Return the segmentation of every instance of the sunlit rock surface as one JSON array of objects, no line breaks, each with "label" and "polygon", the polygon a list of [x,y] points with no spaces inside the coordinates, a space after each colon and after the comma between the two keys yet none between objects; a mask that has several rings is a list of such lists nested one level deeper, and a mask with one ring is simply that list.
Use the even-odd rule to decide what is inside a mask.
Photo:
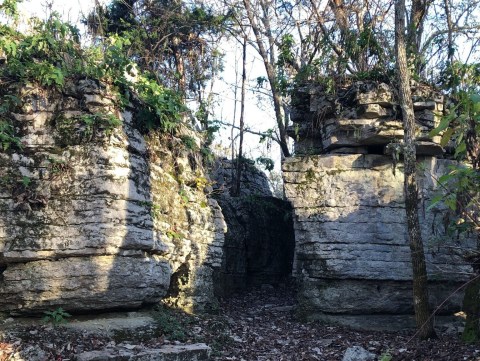
[{"label": "sunlit rock surface", "polygon": [[[118,308],[134,308],[170,297],[171,302],[189,311],[214,307],[212,273],[221,263],[225,226],[219,205],[204,192],[209,181],[198,155],[183,145],[181,139],[152,132],[147,136],[140,133],[135,124],[135,107],[131,107],[120,113],[107,86],[87,79],[68,85],[63,94],[31,86],[22,87],[21,93],[22,105],[14,115],[16,131],[21,137],[22,148],[0,154],[0,309],[12,313],[38,311],[60,307],[73,311]],[[121,126],[111,127],[100,122],[88,123],[99,113],[112,115],[122,121]],[[198,140],[193,132],[183,129],[184,133]]]},{"label": "sunlit rock surface", "polygon": [[[318,87],[305,87],[297,96],[293,119],[297,125],[295,143],[296,156],[286,160],[283,165],[286,197],[293,205],[296,246],[293,272],[300,285],[298,314],[306,318],[318,318],[322,314],[407,314],[413,312],[411,281],[412,274],[406,224],[403,191],[403,166],[402,161],[394,162],[388,145],[400,141],[403,136],[402,124],[391,88],[385,84],[358,82],[338,91],[336,96],[320,91]],[[446,235],[447,215],[442,205],[430,208],[431,201],[438,191],[437,181],[455,161],[440,158],[444,152],[437,138],[429,138],[428,133],[439,121],[443,105],[441,96],[425,87],[413,87],[418,139],[419,214],[429,273],[431,304],[436,306],[445,301],[440,312],[451,310],[459,306],[462,296],[461,292],[453,293],[465,280],[470,269],[452,250],[460,245],[465,246],[465,240],[451,238]]]}]

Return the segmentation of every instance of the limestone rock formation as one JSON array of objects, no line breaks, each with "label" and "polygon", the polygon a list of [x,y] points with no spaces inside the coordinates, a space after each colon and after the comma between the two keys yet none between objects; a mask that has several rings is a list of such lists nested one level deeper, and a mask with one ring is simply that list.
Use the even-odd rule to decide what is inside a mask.
[{"label": "limestone rock formation", "polygon": [[[383,153],[385,145],[403,139],[403,128],[401,118],[401,112],[394,97],[394,92],[391,86],[383,83],[365,81],[349,84],[336,90],[335,94],[326,92],[322,86],[311,85],[298,89],[293,101],[292,121],[296,124],[289,129],[289,135],[295,139],[295,154],[300,155],[317,154],[326,152],[343,153]],[[416,84],[412,89],[414,104],[415,116],[418,124],[417,137],[419,144],[417,151],[419,155],[441,155],[443,150],[440,144],[440,136],[430,138],[428,132],[438,125],[444,106],[444,96],[424,85]]]},{"label": "limestone rock formation", "polygon": [[263,284],[277,284],[283,282],[291,275],[294,245],[294,238],[291,208],[290,204],[283,200],[273,197],[265,174],[259,170],[253,165],[246,163],[242,172],[241,189],[240,196],[236,197],[231,196],[229,190],[232,183],[232,170],[231,161],[224,159],[218,159],[213,175],[216,198],[222,209],[228,228],[225,238],[222,266],[216,273],[216,293],[221,296],[225,296],[237,291],[243,290],[249,286]]},{"label": "limestone rock formation", "polygon": [[207,177],[197,156],[182,145],[180,139],[152,132],[147,135],[141,134],[135,123],[135,108],[129,108],[120,113],[107,86],[90,80],[81,80],[66,86],[63,94],[31,85],[24,86],[20,91],[21,105],[14,115],[16,131],[20,136],[21,147],[0,154],[0,282],[0,310],[15,313],[39,311],[61,307],[67,310],[101,310],[115,308],[132,308],[158,301],[167,296],[186,310],[202,309],[214,302],[212,277],[214,269],[220,267],[225,224],[218,203],[204,193]]},{"label": "limestone rock formation", "polygon": [[[395,163],[388,153],[388,144],[400,141],[403,136],[402,125],[391,88],[385,84],[358,82],[338,91],[335,96],[319,92],[317,87],[303,88],[297,98],[294,120],[300,127],[296,140],[296,156],[286,160],[283,165],[286,197],[293,205],[296,245],[293,271],[300,284],[298,313],[307,318],[320,318],[320,314],[407,314],[413,312],[411,285],[412,275],[406,225],[403,192],[403,166],[401,162]],[[436,158],[444,153],[437,138],[430,139],[427,134],[438,122],[443,105],[441,96],[425,87],[415,86],[414,90],[415,112],[418,123],[418,141],[420,220],[424,242],[431,290],[431,303],[435,306],[445,301],[441,311],[454,309],[459,306],[462,294],[451,294],[464,280],[471,268],[450,250],[454,245],[446,236],[446,209],[440,205],[430,209],[431,200],[437,191],[437,180],[453,164],[452,160]],[[458,244],[466,240],[457,239]]]}]

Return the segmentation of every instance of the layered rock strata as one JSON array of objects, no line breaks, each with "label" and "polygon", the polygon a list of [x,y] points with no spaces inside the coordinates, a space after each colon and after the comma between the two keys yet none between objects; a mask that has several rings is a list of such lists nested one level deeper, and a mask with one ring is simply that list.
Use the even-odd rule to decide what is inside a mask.
[{"label": "layered rock strata", "polygon": [[21,104],[13,115],[16,132],[20,138],[21,146],[0,154],[0,177],[2,184],[0,195],[0,310],[15,313],[39,311],[60,307],[73,311],[100,310],[119,308],[135,308],[145,304],[155,303],[168,296],[178,305],[189,311],[207,309],[214,302],[212,273],[221,263],[225,226],[219,205],[203,191],[208,181],[198,156],[184,147],[179,139],[153,132],[148,135],[141,134],[136,125],[134,107],[120,112],[107,86],[90,80],[81,80],[67,86],[62,94],[30,85],[19,90]]},{"label": "layered rock strata", "polygon": [[[403,136],[402,125],[391,88],[387,84],[356,83],[336,94],[338,98],[305,88],[303,92],[304,100],[298,101],[294,119],[304,130],[297,132],[296,151],[300,154],[285,161],[283,167],[286,195],[293,205],[296,245],[293,271],[300,283],[299,302],[299,313],[307,318],[321,318],[320,314],[407,314],[413,312],[411,283],[412,275],[403,196],[403,166],[401,162],[396,163],[388,153],[389,145],[398,142]],[[461,293],[452,294],[464,280],[471,269],[449,250],[463,243],[459,238],[454,245],[446,235],[446,210],[440,206],[430,208],[431,201],[437,190],[437,178],[446,173],[453,160],[437,159],[443,151],[438,139],[429,137],[427,133],[438,123],[442,104],[439,94],[422,88],[422,98],[419,87],[414,88],[418,138],[419,214],[427,261],[432,306],[444,302],[442,311],[455,309],[461,302]]]},{"label": "layered rock strata", "polygon": [[[289,128],[289,135],[295,139],[295,154],[304,155],[324,153],[376,153],[383,154],[385,145],[403,140],[403,126],[401,120],[401,111],[395,98],[393,88],[385,83],[369,82],[357,82],[339,88],[334,92],[327,92],[324,87],[311,85],[298,89],[294,97],[291,117],[295,125]],[[413,102],[417,127],[417,154],[422,155],[430,155],[437,156],[442,155],[443,150],[440,144],[440,136],[430,137],[428,133],[439,124],[443,112],[445,99],[443,95],[427,86],[416,84],[412,89]]]},{"label": "layered rock strata", "polygon": [[290,204],[283,200],[273,197],[266,175],[250,164],[246,163],[243,167],[240,192],[240,196],[231,196],[232,176],[234,170],[230,161],[223,159],[218,161],[212,176],[215,181],[214,187],[217,201],[220,205],[228,227],[224,243],[222,265],[216,274],[216,291],[218,295],[225,296],[244,290],[250,286],[265,284],[271,284],[275,285],[284,282],[291,275],[295,240],[293,229],[292,212]]}]

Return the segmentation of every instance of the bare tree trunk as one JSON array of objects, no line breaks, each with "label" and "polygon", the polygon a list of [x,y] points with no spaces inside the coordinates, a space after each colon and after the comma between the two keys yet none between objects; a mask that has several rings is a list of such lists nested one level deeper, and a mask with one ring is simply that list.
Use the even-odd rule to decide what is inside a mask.
[{"label": "bare tree trunk", "polygon": [[397,0],[395,8],[395,44],[399,99],[402,110],[404,125],[404,165],[405,169],[404,190],[409,242],[410,246],[413,274],[413,296],[416,322],[419,338],[424,339],[436,337],[428,301],[427,274],[423,244],[418,216],[418,193],[416,177],[415,121],[410,86],[410,76],[408,71],[405,38],[405,0]]},{"label": "bare tree trunk", "polygon": [[[471,262],[473,268],[475,272],[472,281],[471,279],[465,290],[465,294],[463,300],[463,310],[466,314],[466,321],[464,331],[462,334],[462,340],[467,343],[477,343],[480,339],[480,265],[477,258],[476,260]],[[477,235],[477,250],[480,239]]]},{"label": "bare tree trunk", "polygon": [[181,93],[184,100],[185,100],[186,94],[186,76],[184,66],[184,60],[182,55],[181,52],[177,46],[173,46],[173,53],[175,61],[176,70],[179,78],[178,83],[178,89],[180,93]]},{"label": "bare tree trunk", "polygon": [[242,66],[242,72],[241,95],[240,123],[239,136],[239,149],[237,158],[236,171],[236,179],[235,190],[234,194],[239,197],[240,193],[241,181],[243,162],[243,145],[244,127],[245,99],[246,77],[246,56],[247,38],[245,34],[243,43]]},{"label": "bare tree trunk", "polygon": [[412,0],[411,10],[410,15],[410,20],[407,33],[408,39],[407,38],[408,44],[408,52],[409,56],[412,56],[415,60],[414,64],[416,73],[419,74],[423,71],[425,64],[425,60],[420,52],[420,47],[423,33],[424,29],[424,23],[430,4],[434,2],[431,0]]}]

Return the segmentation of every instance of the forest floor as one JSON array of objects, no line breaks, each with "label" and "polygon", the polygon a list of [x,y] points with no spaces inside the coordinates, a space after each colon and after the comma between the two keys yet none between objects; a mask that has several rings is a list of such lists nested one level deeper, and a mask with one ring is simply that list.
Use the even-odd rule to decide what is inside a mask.
[{"label": "forest floor", "polygon": [[[126,318],[132,327],[122,329],[119,316],[83,321],[79,317],[65,325],[54,325],[37,322],[21,323],[11,319],[3,322],[10,325],[0,332],[0,361],[13,360],[25,360],[32,361],[55,360],[60,361],[73,360],[84,351],[109,349],[114,353],[123,348],[133,352],[159,347],[166,344],[175,345],[204,342],[212,348],[212,360],[276,361],[287,360],[297,361],[308,360],[341,361],[347,349],[353,346],[359,346],[376,355],[378,360],[443,361],[480,360],[480,345],[466,345],[461,343],[456,333],[447,333],[439,329],[439,339],[419,342],[412,332],[386,332],[356,331],[343,327],[325,325],[318,322],[304,323],[297,320],[294,313],[295,298],[293,292],[287,287],[263,287],[263,288],[222,300],[217,314],[204,316],[190,316],[163,308],[145,313],[130,313]],[[94,329],[86,325],[95,325]]]}]

